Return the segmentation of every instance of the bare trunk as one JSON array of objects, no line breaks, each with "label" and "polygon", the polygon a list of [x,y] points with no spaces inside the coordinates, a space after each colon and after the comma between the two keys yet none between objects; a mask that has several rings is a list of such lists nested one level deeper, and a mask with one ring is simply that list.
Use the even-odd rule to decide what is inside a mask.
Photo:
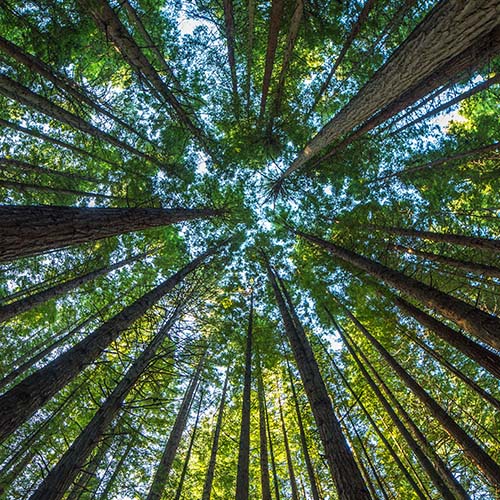
[{"label": "bare trunk", "polygon": [[283,440],[286,454],[288,474],[288,479],[290,484],[291,490],[291,496],[292,500],[299,500],[298,494],[297,483],[296,481],[292,458],[289,445],[288,437],[282,410],[281,401],[279,403],[279,408],[280,418],[282,430]]},{"label": "bare trunk", "polygon": [[238,462],[235,500],[248,500],[249,488],[249,466],[250,444],[250,428],[251,406],[252,359],[253,327],[253,311],[254,297],[252,292],[250,299],[250,307],[245,356],[245,367],[241,417]]},{"label": "bare trunk", "polygon": [[[113,486],[115,481],[130,453],[134,447],[134,442],[131,438],[125,450],[121,454],[118,462],[111,476],[107,482],[106,485],[99,498],[104,500],[110,498],[109,494]],[[93,496],[91,500],[95,500]]]},{"label": "bare trunk", "polygon": [[44,251],[96,240],[147,228],[173,224],[182,221],[213,216],[222,213],[218,210],[204,209],[114,208],[83,208],[60,206],[0,206],[0,217],[1,237],[0,244],[0,262],[38,254]]},{"label": "bare trunk", "polygon": [[111,318],[75,346],[54,360],[25,379],[0,397],[0,442],[5,439],[61,389],[101,355],[104,350],[163,296],[170,291],[209,257],[218,251],[220,245],[212,248],[192,261],[187,265],[155,288],[138,299]]},{"label": "bare trunk", "polygon": [[247,44],[246,67],[246,76],[245,91],[246,107],[247,115],[251,114],[250,113],[250,95],[252,75],[253,59],[254,32],[255,16],[255,0],[248,0],[248,37]]},{"label": "bare trunk", "polygon": [[267,444],[266,421],[266,411],[264,387],[262,376],[262,369],[259,356],[257,359],[258,402],[259,408],[259,427],[260,449],[260,465],[261,487],[261,496],[262,500],[272,500],[270,482]]},{"label": "bare trunk", "polygon": [[270,428],[269,417],[267,410],[267,405],[264,409],[265,413],[265,417],[266,423],[267,433],[269,444],[269,451],[271,463],[271,467],[273,475],[273,481],[275,497],[275,500],[280,500],[279,480],[278,477],[275,458],[273,442]]},{"label": "bare trunk", "polygon": [[[298,231],[295,233],[325,249],[329,252],[343,261],[363,271],[423,303],[428,307],[436,310],[445,317],[454,322],[476,337],[495,348],[500,348],[500,320],[496,317],[482,311],[477,308],[406,275],[330,242],[309,234]],[[458,238],[454,235],[443,235],[447,237]]]},{"label": "bare trunk", "polygon": [[238,118],[239,114],[239,101],[237,79],[235,53],[235,44],[233,2],[232,0],[223,0],[223,4],[225,27],[225,32],[227,44],[228,60],[230,69],[232,93],[232,97],[235,117]]}]

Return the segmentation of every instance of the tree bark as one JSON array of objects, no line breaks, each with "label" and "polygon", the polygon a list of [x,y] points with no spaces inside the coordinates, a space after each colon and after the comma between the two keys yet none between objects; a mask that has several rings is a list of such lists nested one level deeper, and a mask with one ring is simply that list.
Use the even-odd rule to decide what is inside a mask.
[{"label": "tree bark", "polygon": [[387,363],[399,377],[400,379],[421,402],[427,408],[430,413],[442,426],[449,436],[453,438],[456,442],[463,450],[464,454],[476,465],[495,487],[500,487],[500,467],[481,446],[476,443],[454,420],[389,353],[368,331],[345,306],[344,309],[351,320],[363,336],[368,340]]},{"label": "tree bark", "polygon": [[225,32],[227,44],[228,59],[231,77],[232,97],[235,117],[238,119],[239,115],[239,101],[237,79],[235,53],[235,44],[233,2],[232,0],[223,0],[224,19],[225,27]]},{"label": "tree bark", "polygon": [[490,34],[499,25],[497,0],[445,0],[436,5],[423,20],[389,58],[387,62],[380,68],[349,103],[331,120],[323,128],[308,144],[282,176],[285,178],[334,141],[370,119],[376,113],[391,105],[407,92],[414,93],[419,84],[424,84],[428,78],[470,47],[481,38]]},{"label": "tree bark", "polygon": [[0,206],[0,226],[1,230],[0,251],[0,262],[38,254],[44,251],[96,240],[147,228],[173,224],[182,221],[214,216],[220,214],[221,210],[201,209],[121,208],[99,208],[55,206]]},{"label": "tree bark", "polygon": [[269,454],[271,462],[271,467],[273,475],[273,484],[274,488],[275,500],[280,500],[279,480],[278,477],[275,458],[274,449],[271,432],[270,428],[269,417],[267,410],[267,405],[264,409],[265,413],[265,417],[266,423],[267,433],[269,444]]},{"label": "tree bark", "polygon": [[301,377],[304,388],[309,401],[324,449],[330,472],[336,486],[338,495],[340,500],[369,500],[370,496],[351,451],[348,446],[335,413],[324,382],[309,342],[301,325],[294,322],[278,285],[275,275],[268,262],[266,262],[268,274],[282,318],[285,328]]},{"label": "tree bark", "polygon": [[115,315],[80,342],[54,360],[25,379],[0,397],[0,442],[5,439],[61,389],[101,355],[104,350],[125,330],[129,327],[151,307],[170,291],[209,257],[218,251],[220,245],[210,249],[193,260],[183,268],[155,288],[144,295]]},{"label": "tree bark", "polygon": [[236,500],[248,500],[249,488],[249,466],[250,444],[250,428],[251,406],[252,361],[253,333],[254,296],[252,291],[250,299],[250,308],[246,342],[245,357],[245,366],[240,431],[238,461],[236,488],[236,492],[235,496]]},{"label": "tree bark", "polygon": [[290,484],[291,490],[291,496],[292,500],[299,500],[298,491],[294,468],[291,454],[289,444],[288,437],[282,410],[281,401],[279,401],[279,411],[282,430],[284,446],[285,448],[287,463],[288,475],[288,479]]},{"label": "tree bark", "polygon": [[257,371],[258,393],[259,417],[259,428],[260,450],[260,468],[261,490],[261,496],[262,500],[272,500],[269,472],[269,467],[267,443],[266,416],[265,395],[262,374],[262,369],[260,361],[260,357],[257,357]]},{"label": "tree bark", "polygon": [[226,374],[219,407],[218,412],[215,430],[214,432],[210,457],[207,469],[202,496],[202,500],[210,500],[214,475],[218,450],[220,435],[222,427],[222,423],[228,385],[229,375],[229,369],[226,369]]},{"label": "tree bark", "polygon": [[[454,322],[470,333],[496,349],[500,349],[500,320],[496,317],[482,311],[452,296],[425,284],[398,271],[389,268],[375,261],[371,260],[333,243],[297,230],[296,234],[326,250],[343,261],[363,271],[419,301],[428,307],[437,310],[441,315]],[[455,237],[455,235],[443,235]]]},{"label": "tree bark", "polygon": [[246,110],[248,117],[250,114],[250,95],[252,75],[251,73],[253,64],[253,54],[254,36],[255,14],[256,7],[255,6],[255,0],[248,0],[248,33],[246,61],[246,77],[245,88]]},{"label": "tree bark", "polygon": [[[123,452],[120,456],[119,460],[111,476],[107,482],[106,485],[99,498],[104,500],[110,498],[109,493],[114,484],[116,478],[121,470],[122,467],[129,455],[133,448],[134,441],[131,439]],[[91,499],[94,500],[94,498]]]},{"label": "tree bark", "polygon": [[205,360],[206,353],[204,353],[197,365],[194,371],[178,412],[173,426],[167,441],[161,458],[156,469],[146,500],[161,500],[170,472],[178,448],[188,420],[189,414]]}]

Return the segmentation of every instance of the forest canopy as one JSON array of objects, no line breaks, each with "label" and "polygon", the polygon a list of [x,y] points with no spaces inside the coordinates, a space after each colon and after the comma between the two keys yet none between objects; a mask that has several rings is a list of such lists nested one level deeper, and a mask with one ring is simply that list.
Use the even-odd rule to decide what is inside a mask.
[{"label": "forest canopy", "polygon": [[61,0],[0,0],[0,312],[0,498],[42,500],[136,499],[455,500],[500,498],[500,202],[500,1],[494,0]]}]

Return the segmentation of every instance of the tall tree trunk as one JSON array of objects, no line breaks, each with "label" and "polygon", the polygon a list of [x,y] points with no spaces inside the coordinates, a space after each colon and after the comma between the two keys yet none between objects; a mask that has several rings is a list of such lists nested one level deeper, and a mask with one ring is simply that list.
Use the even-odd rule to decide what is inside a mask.
[{"label": "tall tree trunk", "polygon": [[119,208],[100,208],[53,206],[0,206],[0,225],[1,229],[0,252],[0,262],[33,255],[49,250],[91,241],[139,230],[171,224],[192,219],[209,217],[221,214],[220,210],[204,209]]},{"label": "tall tree trunk", "polygon": [[[402,406],[398,402],[394,406],[385,398],[380,389],[367,371],[347,337],[346,333],[336,323],[330,313],[329,315],[334,323],[338,332],[351,355],[366,381],[375,394],[397,429],[417,458],[420,464],[444,499],[449,500],[455,500],[458,498],[464,500],[470,500],[467,494],[456,480],[437,454],[432,446],[421,432],[416,426]],[[395,411],[396,407],[412,431],[411,434]],[[363,358],[366,364],[368,360],[363,354]],[[393,395],[392,402],[394,403],[395,399]],[[429,459],[426,453],[432,458]]]},{"label": "tall tree trunk", "polygon": [[98,358],[105,349],[162,297],[170,291],[209,257],[218,251],[220,244],[210,249],[193,260],[183,268],[155,288],[144,295],[115,315],[76,345],[45,366],[26,378],[6,393],[0,397],[0,443],[12,433],[37,410],[41,407],[62,388],[73,379],[90,364]]},{"label": "tall tree trunk", "polygon": [[225,32],[227,44],[228,59],[231,77],[232,97],[235,117],[238,119],[239,115],[239,101],[237,79],[235,53],[235,32],[233,6],[233,0],[223,0],[223,4],[225,28]]},{"label": "tall tree trunk", "polygon": [[24,52],[22,48],[0,36],[0,50],[20,63],[24,65],[33,73],[37,73],[53,83],[57,89],[63,90],[74,99],[88,106],[99,113],[114,121],[122,127],[146,141],[150,142],[146,137],[134,129],[133,127],[99,104],[94,96],[89,95],[88,91],[82,88],[74,81],[62,74],[56,72],[48,65],[36,57],[28,53]]},{"label": "tall tree trunk", "polygon": [[226,369],[226,373],[218,411],[217,419],[212,442],[211,452],[206,474],[201,500],[210,500],[214,475],[219,443],[222,426],[223,415],[228,385],[229,375],[229,369]]},{"label": "tall tree trunk", "polygon": [[296,390],[295,385],[290,366],[287,359],[287,368],[292,392],[299,431],[302,449],[309,479],[313,500],[320,500],[314,469],[310,455],[302,418],[300,407]]},{"label": "tall tree trunk", "polygon": [[[107,482],[105,487],[102,492],[102,494],[98,497],[101,499],[106,500],[110,498],[109,494],[113,486],[115,481],[130,453],[134,447],[134,443],[133,439],[130,439],[128,444],[124,451],[120,455],[119,460],[111,476]],[[95,500],[93,496],[91,500]]]},{"label": "tall tree trunk", "polygon": [[92,419],[55,466],[45,478],[34,494],[30,498],[30,500],[57,500],[63,497],[68,488],[81,470],[89,456],[102,439],[105,432],[122,407],[126,397],[146,368],[157,351],[167,338],[170,330],[178,317],[180,311],[179,307],[160,329],[148,346],[141,354],[124,375],[122,379],[98,410]]},{"label": "tall tree trunk", "polygon": [[340,112],[335,115],[309,143],[283,175],[285,178],[330,144],[364,123],[379,111],[389,106],[406,93],[414,90],[420,84],[484,36],[488,36],[499,24],[496,0],[477,0],[466,2],[462,0],[445,0],[435,6],[409,36],[404,43],[399,46],[386,62]]},{"label": "tall tree trunk", "polygon": [[493,266],[469,261],[465,261],[454,258],[420,250],[399,245],[392,245],[393,249],[400,252],[418,256],[430,261],[436,262],[453,268],[457,268],[469,272],[475,273],[479,275],[496,278],[500,278],[500,268]]},{"label": "tall tree trunk", "polygon": [[373,260],[367,258],[333,243],[300,231],[295,231],[298,235],[323,248],[346,263],[352,265],[424,304],[428,307],[437,310],[441,315],[454,322],[470,333],[496,349],[500,349],[500,319],[485,312],[452,296],[438,290],[402,273],[387,267]]},{"label": "tall tree trunk", "polygon": [[189,444],[180,477],[174,500],[180,500],[182,494],[184,483],[187,473],[192,451],[196,436],[201,412],[204,393],[202,388],[200,394],[197,415],[193,427]]},{"label": "tall tree trunk", "polygon": [[167,441],[165,445],[163,453],[155,472],[152,483],[147,496],[147,500],[161,500],[170,472],[174,460],[185,429],[194,397],[205,361],[206,351],[202,356],[195,369],[179,409],[173,426]]},{"label": "tall tree trunk", "polygon": [[369,500],[370,496],[357,465],[344,437],[325,385],[311,347],[303,329],[299,322],[295,323],[287,306],[277,282],[275,274],[266,260],[268,274],[282,318],[287,336],[292,349],[319,433],[331,474],[336,486],[338,495],[340,500]]},{"label": "tall tree trunk", "polygon": [[245,366],[241,417],[238,460],[236,488],[236,492],[235,496],[236,500],[248,500],[249,488],[249,466],[250,444],[250,428],[251,406],[252,359],[253,328],[254,300],[253,289],[250,299],[250,308],[246,341],[245,358]]},{"label": "tall tree trunk", "polygon": [[103,267],[58,284],[17,301],[11,303],[0,307],[0,322],[6,321],[17,315],[28,311],[50,300],[60,296],[72,290],[122,267],[133,263],[145,257],[149,254],[145,252],[134,256],[127,258],[108,266]]},{"label": "tall tree trunk", "polygon": [[246,77],[245,88],[246,110],[248,117],[250,114],[250,96],[252,76],[253,58],[254,33],[255,17],[255,12],[256,8],[255,4],[255,0],[248,0],[248,32],[246,62]]},{"label": "tall tree trunk", "polygon": [[257,357],[257,371],[258,393],[259,417],[260,458],[261,496],[262,500],[272,500],[269,472],[268,453],[267,445],[266,412],[265,397],[261,363],[260,362],[260,357]]},{"label": "tall tree trunk", "polygon": [[262,92],[260,105],[259,120],[264,117],[274,64],[277,45],[283,11],[283,0],[271,0],[271,6],[270,19],[268,36],[264,74],[262,88]]},{"label": "tall tree trunk", "polygon": [[494,486],[500,487],[500,467],[481,446],[476,443],[453,419],[422,387],[389,353],[368,331],[347,308],[344,308],[347,314],[356,327],[371,344],[394,371],[398,375],[400,379],[421,402],[428,410],[433,417],[439,422],[450,437],[452,437],[463,450],[465,455],[478,467]]},{"label": "tall tree trunk", "polygon": [[424,327],[428,329],[449,344],[477,363],[500,380],[500,357],[491,350],[484,347],[474,341],[461,333],[452,329],[402,298],[391,294],[390,298],[398,308],[406,314],[413,317]]},{"label": "tall tree trunk", "polygon": [[269,451],[271,463],[271,467],[273,475],[273,484],[274,488],[275,500],[280,500],[279,480],[278,477],[276,464],[274,450],[273,442],[270,428],[269,417],[266,405],[264,409],[265,413],[265,416],[267,432],[268,439],[269,445]]},{"label": "tall tree trunk", "polygon": [[0,75],[0,93],[8,98],[61,122],[73,128],[110,144],[120,149],[142,158],[153,163],[157,164],[158,160],[103,131],[76,115],[55,104],[44,97],[32,91],[26,87],[4,75]]},{"label": "tall tree trunk", "polygon": [[298,491],[294,468],[289,444],[288,437],[282,410],[281,401],[279,401],[279,411],[284,445],[286,454],[288,473],[288,479],[290,484],[291,490],[291,496],[292,500],[299,500]]}]

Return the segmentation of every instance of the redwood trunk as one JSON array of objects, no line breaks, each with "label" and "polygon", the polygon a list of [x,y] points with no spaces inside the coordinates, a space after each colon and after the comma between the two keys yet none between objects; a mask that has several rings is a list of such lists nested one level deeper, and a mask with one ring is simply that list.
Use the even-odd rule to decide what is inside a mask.
[{"label": "redwood trunk", "polygon": [[230,69],[233,105],[235,116],[237,119],[239,115],[239,101],[237,80],[235,52],[235,34],[233,6],[233,0],[223,0],[223,4],[225,27],[225,31],[227,44],[228,60]]},{"label": "redwood trunk", "polygon": [[257,374],[258,378],[258,393],[259,415],[259,428],[260,450],[260,465],[261,487],[261,496],[262,500],[272,500],[270,483],[268,453],[267,444],[266,421],[266,412],[264,386],[262,376],[262,369],[259,357],[257,362],[258,366]]},{"label": "redwood trunk", "polygon": [[291,490],[291,496],[292,500],[299,500],[298,491],[294,468],[289,444],[288,437],[282,410],[281,401],[279,403],[279,409],[281,425],[282,429],[283,439],[286,455],[288,474],[288,479],[290,484]]}]

